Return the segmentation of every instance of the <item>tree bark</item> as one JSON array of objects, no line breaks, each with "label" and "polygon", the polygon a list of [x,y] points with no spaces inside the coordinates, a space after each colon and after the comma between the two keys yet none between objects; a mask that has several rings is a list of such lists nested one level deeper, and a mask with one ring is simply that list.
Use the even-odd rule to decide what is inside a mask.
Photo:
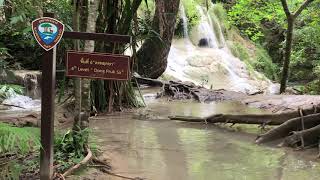
[{"label": "tree bark", "polygon": [[165,70],[167,66],[167,60],[171,45],[172,40],[173,38],[176,20],[177,15],[179,7],[180,0],[165,0],[167,1],[160,0],[156,0],[156,5],[155,14],[153,20],[153,28],[159,35],[159,37],[152,36],[145,41],[140,49],[137,53],[138,67],[138,72],[141,76],[153,78],[155,79],[162,75]]},{"label": "tree bark", "polygon": [[[88,3],[88,14],[87,21],[86,32],[94,33],[96,30],[96,25],[99,2],[98,0],[89,0]],[[82,111],[89,112],[91,107],[90,92],[90,80],[88,79],[82,79],[82,104]],[[84,50],[86,52],[94,52],[95,45],[94,41],[85,41]]]},{"label": "tree bark", "polygon": [[[80,114],[80,97],[81,99],[80,90],[80,78],[73,78],[74,91],[75,101],[75,110],[74,108],[75,113]],[[73,0],[73,11],[74,9],[73,16],[73,30],[75,31],[79,31],[79,26],[80,10],[81,0]],[[80,48],[79,40],[74,40],[74,50],[79,52]]]},{"label": "tree bark", "polygon": [[286,37],[286,42],[284,58],[284,62],[283,67],[281,80],[280,85],[280,93],[284,93],[286,89],[287,79],[288,81],[289,69],[290,61],[292,45],[293,34],[294,24],[295,20],[301,13],[310,3],[314,1],[315,0],[305,0],[303,4],[298,8],[298,10],[293,13],[290,12],[288,5],[286,0],[281,0],[282,6],[287,18],[287,23],[288,25]]}]

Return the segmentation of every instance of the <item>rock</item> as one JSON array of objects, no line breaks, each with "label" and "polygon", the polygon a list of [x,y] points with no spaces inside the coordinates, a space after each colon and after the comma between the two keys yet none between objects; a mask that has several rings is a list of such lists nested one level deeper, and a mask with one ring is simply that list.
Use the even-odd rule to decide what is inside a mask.
[{"label": "rock", "polygon": [[209,44],[211,40],[212,39],[202,38],[199,40],[198,46],[201,47],[209,47]]}]

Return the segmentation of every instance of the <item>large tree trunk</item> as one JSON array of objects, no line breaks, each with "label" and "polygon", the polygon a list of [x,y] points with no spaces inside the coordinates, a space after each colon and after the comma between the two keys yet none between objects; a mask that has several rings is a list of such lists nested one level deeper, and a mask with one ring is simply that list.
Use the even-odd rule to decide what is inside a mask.
[{"label": "large tree trunk", "polygon": [[165,70],[167,66],[167,60],[171,45],[172,39],[173,39],[176,20],[177,15],[179,7],[180,0],[156,0],[156,6],[155,13],[153,21],[153,28],[159,35],[162,40],[159,39],[159,37],[151,37],[145,41],[140,49],[137,53],[138,67],[138,72],[141,76],[153,78],[157,78],[162,75]]}]

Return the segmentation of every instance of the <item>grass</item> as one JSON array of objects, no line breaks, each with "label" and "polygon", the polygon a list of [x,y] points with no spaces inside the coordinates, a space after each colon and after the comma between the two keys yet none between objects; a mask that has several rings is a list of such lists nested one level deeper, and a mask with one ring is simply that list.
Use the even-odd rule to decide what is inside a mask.
[{"label": "grass", "polygon": [[[22,177],[28,179],[38,175],[40,165],[39,164],[39,150],[41,146],[40,139],[40,128],[24,127],[15,127],[4,123],[0,123],[0,179],[18,179]],[[82,160],[85,155],[84,148],[81,148],[85,142],[85,137],[89,135],[91,130],[87,129],[75,133],[69,129],[67,132],[56,132],[54,144],[54,164],[60,164],[56,170],[59,172],[63,172]],[[96,154],[98,150],[95,140],[91,136],[89,145],[93,153]],[[10,159],[5,157],[10,154]]]}]

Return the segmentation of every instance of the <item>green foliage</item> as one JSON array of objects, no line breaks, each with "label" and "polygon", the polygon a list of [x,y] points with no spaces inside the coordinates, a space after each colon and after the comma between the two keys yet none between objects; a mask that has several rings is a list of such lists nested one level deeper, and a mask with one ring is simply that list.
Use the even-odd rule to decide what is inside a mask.
[{"label": "green foliage", "polygon": [[4,99],[8,98],[17,94],[21,95],[24,94],[24,87],[20,86],[21,85],[5,84],[1,85],[0,83],[0,101]]},{"label": "green foliage", "polygon": [[68,130],[66,133],[62,134],[61,133],[55,136],[54,148],[55,162],[56,163],[60,165],[58,169],[59,172],[62,172],[74,165],[75,163],[79,163],[84,157],[86,153],[84,147],[86,143],[86,140],[91,130],[87,129],[83,129],[85,130],[74,131]]},{"label": "green foliage", "polygon": [[228,13],[229,20],[231,23],[239,28],[242,34],[247,36],[255,42],[262,42],[264,37],[262,28],[261,23],[264,21],[274,21],[280,24],[283,24],[285,19],[285,15],[279,0],[274,0],[267,1],[261,0],[238,0]]},{"label": "green foliage", "polygon": [[[185,10],[185,14],[188,22],[188,26],[187,28],[189,32],[193,29],[192,28],[199,24],[200,20],[201,16],[200,18],[199,12],[197,8],[198,3],[197,0],[183,0],[182,2],[181,0],[180,6],[183,6]],[[181,11],[180,11],[177,16],[176,27],[175,31],[175,35],[179,37],[183,37],[184,32],[183,21],[181,15]]]},{"label": "green foliage", "polygon": [[231,44],[230,48],[231,52],[234,56],[239,58],[240,60],[244,61],[249,60],[250,56],[249,57],[249,52],[247,50],[242,44],[235,42]]},{"label": "green foliage", "polygon": [[246,48],[246,47],[239,43],[235,42],[233,42],[230,46],[231,53],[236,57],[237,57],[244,62],[247,66],[250,74],[254,70],[262,73],[267,77],[272,80],[278,80],[279,74],[279,70],[277,66],[272,62],[271,58],[268,54],[261,46],[257,45],[253,56],[250,56],[249,52]]},{"label": "green foliage", "polygon": [[[24,68],[31,69],[39,69],[40,63],[40,58],[43,52],[33,37],[31,29],[31,21],[42,15],[42,11],[54,12],[56,14],[56,18],[62,21],[66,26],[66,28],[70,30],[70,26],[72,15],[72,11],[71,4],[69,0],[46,1],[40,0],[15,0],[13,1],[8,1],[8,6],[10,10],[5,14],[6,20],[4,24],[1,24],[0,35],[0,65],[2,61],[6,61],[8,67],[16,69]],[[62,53],[58,51],[58,55]]]},{"label": "green foliage", "polygon": [[[314,28],[309,26],[305,26],[301,28],[297,28],[294,32],[295,37],[293,43],[293,49],[291,59],[291,69],[290,80],[311,80],[315,78],[319,78],[319,73],[318,68],[320,64],[320,25],[316,28]],[[310,72],[311,69],[313,69],[313,73]]]},{"label": "green foliage", "polygon": [[29,127],[21,128],[2,123],[0,123],[0,155],[2,154],[9,153],[24,154],[24,155],[36,149],[39,149],[40,147],[39,129]]},{"label": "green foliage", "polygon": [[272,62],[271,58],[266,51],[261,47],[257,46],[257,48],[255,54],[255,60],[253,60],[253,66],[255,70],[261,72],[267,77],[272,80],[278,80],[280,75],[279,73],[280,71],[277,65]]},{"label": "green foliage", "polygon": [[185,11],[188,21],[188,29],[190,30],[198,24],[200,20],[200,16],[197,8],[196,5],[197,4],[195,0],[185,0],[183,1],[182,2],[183,6],[184,4]]}]

